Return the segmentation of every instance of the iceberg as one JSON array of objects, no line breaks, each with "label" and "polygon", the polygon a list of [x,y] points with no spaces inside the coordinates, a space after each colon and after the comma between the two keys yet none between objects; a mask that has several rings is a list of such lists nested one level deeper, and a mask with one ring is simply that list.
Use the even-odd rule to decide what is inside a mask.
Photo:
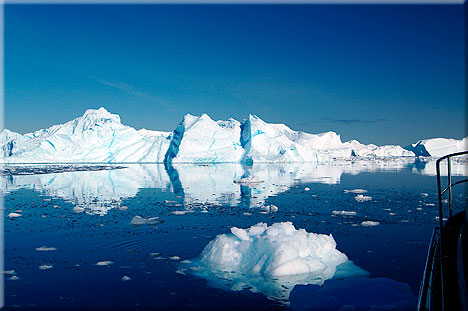
[{"label": "iceberg", "polygon": [[404,148],[395,145],[381,146],[362,144],[356,140],[342,142],[339,134],[332,132],[313,134],[293,130],[283,124],[269,124],[255,115],[250,115],[242,122],[233,119],[214,121],[206,113],[199,116],[186,114],[173,132],[169,132],[144,129],[137,130],[129,126],[123,125],[119,115],[113,114],[102,107],[98,109],[88,109],[82,116],[65,123],[22,135],[5,129],[0,134],[0,162],[7,163],[183,163],[243,163],[249,165],[255,162],[275,162],[292,163],[299,162],[328,163],[336,159],[379,158],[426,156],[437,156],[466,149],[467,138],[460,140],[438,138],[420,141],[416,144]]},{"label": "iceberg", "polygon": [[468,137],[458,140],[454,139],[440,138],[436,138],[421,140],[414,144],[405,147],[406,150],[413,152],[416,156],[431,157],[441,157],[448,154],[453,153],[460,152],[468,150]]},{"label": "iceberg", "polygon": [[328,279],[332,277],[336,270],[336,266],[347,261],[347,256],[336,249],[336,243],[331,235],[325,235],[309,233],[302,229],[297,230],[290,221],[268,226],[264,223],[260,223],[247,229],[231,228],[231,234],[224,234],[217,236],[215,240],[209,243],[200,256],[200,261],[213,268],[220,270],[233,270],[273,277],[301,274],[314,274],[314,278]]},{"label": "iceberg", "polygon": [[348,260],[347,256],[336,249],[336,243],[331,235],[309,233],[302,229],[296,229],[291,222],[283,222],[270,225],[260,223],[245,229],[235,227],[231,228],[231,233],[219,235],[206,246],[198,258],[181,263],[183,271],[208,279],[212,286],[220,288],[239,291],[245,289],[255,292],[261,292],[269,298],[287,303],[290,293],[296,284],[311,284],[322,285],[327,280],[332,278],[336,275],[341,278],[353,276],[365,276],[369,274]]}]

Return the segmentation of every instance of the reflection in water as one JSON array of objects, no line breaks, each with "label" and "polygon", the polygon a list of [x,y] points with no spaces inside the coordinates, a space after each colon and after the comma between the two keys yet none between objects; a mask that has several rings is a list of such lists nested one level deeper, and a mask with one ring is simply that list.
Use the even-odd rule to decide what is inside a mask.
[{"label": "reflection in water", "polygon": [[320,274],[301,274],[276,277],[269,277],[256,273],[245,273],[237,271],[222,271],[210,268],[197,260],[186,264],[181,264],[182,268],[179,272],[192,274],[207,280],[210,286],[221,289],[237,291],[248,290],[255,293],[261,293],[270,299],[276,300],[287,304],[289,301],[290,293],[296,285],[307,285],[311,284],[321,286],[328,279],[332,277],[341,279],[352,277],[366,277],[370,274],[359,267],[349,260],[338,266],[336,272],[327,278]]},{"label": "reflection in water", "polygon": [[[79,207],[83,207],[88,214],[105,215],[109,209],[120,207],[122,200],[136,196],[140,189],[155,188],[173,192],[188,209],[204,204],[224,204],[232,206],[239,205],[250,207],[261,207],[267,198],[285,192],[291,187],[300,183],[313,183],[336,184],[340,182],[342,174],[354,174],[387,170],[395,171],[410,168],[414,173],[435,175],[435,162],[424,162],[419,160],[399,159],[364,161],[338,161],[331,165],[321,165],[314,163],[301,163],[255,164],[251,166],[244,166],[238,163],[210,165],[184,164],[165,165],[161,164],[127,164],[126,168],[98,171],[80,171],[44,174],[45,167],[39,175],[3,175],[3,191],[11,191],[23,188],[35,189],[47,195],[64,199]],[[234,183],[234,180],[253,175],[261,179],[263,183],[248,186]],[[464,163],[453,163],[452,168],[453,175],[466,175]]]}]

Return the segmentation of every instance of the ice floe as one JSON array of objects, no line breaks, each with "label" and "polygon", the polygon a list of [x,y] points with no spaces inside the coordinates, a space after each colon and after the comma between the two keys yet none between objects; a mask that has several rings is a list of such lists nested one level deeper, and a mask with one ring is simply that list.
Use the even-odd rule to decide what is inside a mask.
[{"label": "ice floe", "polygon": [[42,246],[37,248],[36,247],[36,251],[54,251],[58,249],[54,247],[52,247]]},{"label": "ice floe", "polygon": [[365,196],[360,194],[356,196],[355,199],[358,202],[363,202],[372,200],[372,197],[370,196]]},{"label": "ice floe", "polygon": [[152,217],[147,219],[140,217],[142,216],[137,215],[131,220],[130,224],[133,225],[149,225],[158,224],[162,222],[162,220],[158,217]]},{"label": "ice floe", "polygon": [[380,222],[374,221],[363,221],[361,224],[361,226],[370,227],[376,226],[380,225]]},{"label": "ice floe", "polygon": [[100,261],[95,264],[98,266],[106,266],[110,265],[114,263],[113,261],[108,261],[108,260],[106,261]]}]

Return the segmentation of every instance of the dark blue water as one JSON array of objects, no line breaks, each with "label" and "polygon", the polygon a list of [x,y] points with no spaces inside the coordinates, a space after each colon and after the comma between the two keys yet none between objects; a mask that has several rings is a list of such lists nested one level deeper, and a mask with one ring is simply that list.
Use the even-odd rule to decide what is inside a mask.
[{"label": "dark blue water", "polygon": [[[5,305],[14,308],[112,308],[221,309],[314,309],[335,308],[349,304],[368,309],[368,304],[384,305],[403,299],[398,308],[414,308],[425,261],[428,243],[438,216],[435,177],[411,166],[400,165],[393,167],[369,165],[328,167],[292,165],[259,165],[251,168],[233,164],[212,166],[181,166],[169,169],[159,165],[131,165],[123,169],[100,171],[5,176],[4,271],[13,270],[18,280],[8,280],[13,274],[4,274]],[[263,222],[270,224],[289,220],[298,228],[303,228],[310,232],[332,234],[337,243],[337,248],[358,266],[369,272],[369,277],[344,280],[331,279],[321,287],[298,285],[291,291],[290,302],[277,301],[263,293],[247,288],[238,291],[214,287],[211,281],[183,271],[181,261],[197,257],[206,245],[219,234],[228,233],[232,226],[244,228]],[[235,184],[233,180],[250,174],[258,176],[265,181],[254,188]],[[163,222],[152,225],[133,226],[129,224],[135,215],[160,218]],[[373,200],[362,202],[355,201],[356,194],[343,191],[357,188],[364,189]],[[455,202],[461,207],[466,201],[466,194],[455,192]],[[278,206],[278,212],[265,213],[260,207],[269,204]],[[332,211],[355,211],[355,216],[335,215]],[[377,226],[367,227],[360,225],[364,221],[380,222]],[[53,251],[37,251],[40,246],[54,247]],[[23,216],[15,218],[6,217],[13,211]],[[114,262],[104,267],[95,264],[103,261]],[[357,290],[369,296],[364,298],[352,293]],[[41,271],[43,265],[53,266]],[[124,275],[132,280],[123,281]]]}]

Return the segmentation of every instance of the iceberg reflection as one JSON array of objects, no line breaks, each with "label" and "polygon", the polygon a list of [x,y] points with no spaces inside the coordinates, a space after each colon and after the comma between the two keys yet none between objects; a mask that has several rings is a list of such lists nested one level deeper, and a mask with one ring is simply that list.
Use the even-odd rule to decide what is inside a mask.
[{"label": "iceberg reflection", "polygon": [[[83,209],[88,214],[105,215],[110,209],[120,207],[122,200],[135,197],[140,189],[155,188],[173,192],[186,207],[195,207],[200,204],[225,204],[231,206],[242,205],[250,207],[261,207],[267,198],[284,192],[296,185],[306,183],[339,184],[342,174],[358,174],[362,172],[391,171],[410,169],[415,173],[432,175],[435,171],[434,163],[399,159],[389,159],[370,161],[337,161],[333,164],[322,165],[314,163],[281,163],[275,164],[259,163],[252,166],[246,166],[239,163],[210,165],[202,164],[126,164],[124,168],[95,171],[81,171],[54,173],[47,173],[47,166],[42,167],[41,174],[27,175],[12,175],[3,173],[2,191],[7,192],[23,188],[38,190],[46,195],[63,199]],[[250,176],[255,176],[264,182],[250,185],[237,184],[233,181]],[[462,164],[453,163],[452,172],[456,175],[466,175],[466,167]]]}]

